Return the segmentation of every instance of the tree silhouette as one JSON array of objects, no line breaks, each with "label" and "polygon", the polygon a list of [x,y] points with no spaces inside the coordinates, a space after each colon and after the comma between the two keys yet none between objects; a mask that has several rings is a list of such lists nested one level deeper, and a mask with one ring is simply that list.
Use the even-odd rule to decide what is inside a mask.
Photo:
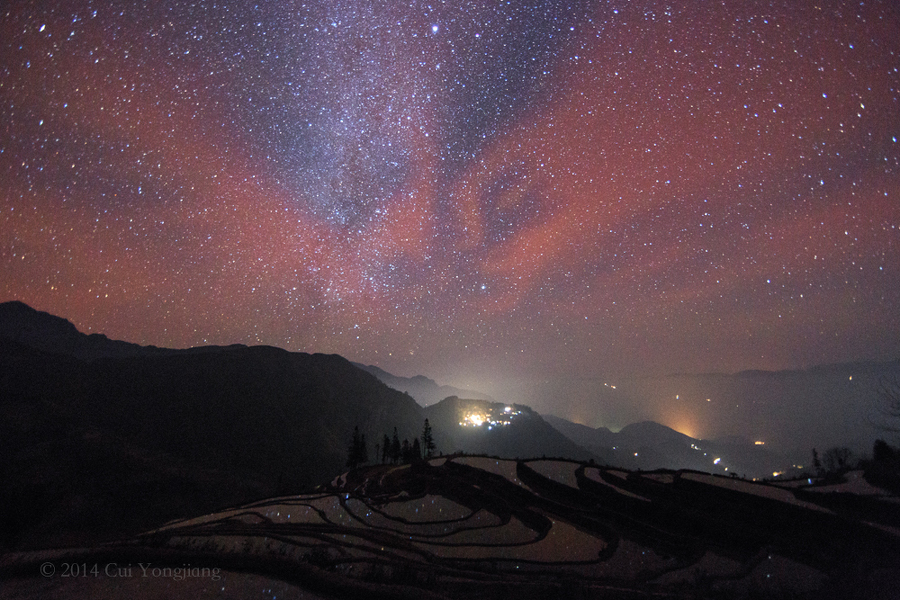
[{"label": "tree silhouette", "polygon": [[410,451],[411,459],[415,461],[416,460],[420,460],[422,457],[421,446],[418,438],[415,438],[411,447]]},{"label": "tree silhouette", "polygon": [[872,484],[895,493],[900,493],[900,449],[892,447],[884,440],[880,439],[873,444],[873,459],[865,467],[865,479]]},{"label": "tree silhouette", "polygon": [[835,447],[827,450],[822,457],[822,461],[827,476],[833,476],[842,475],[847,472],[852,468],[852,453],[847,447]]},{"label": "tree silhouette", "polygon": [[873,448],[873,460],[877,462],[881,462],[893,460],[895,456],[895,451],[888,443],[881,439],[875,441]]},{"label": "tree silhouette", "polygon": [[428,419],[426,418],[424,422],[424,426],[422,436],[422,446],[424,450],[424,454],[426,459],[430,458],[434,455],[436,448],[433,438],[432,429]]},{"label": "tree silhouette", "polygon": [[404,463],[411,462],[411,448],[408,439],[404,439],[402,443],[401,455]]},{"label": "tree silhouette", "polygon": [[386,463],[391,456],[391,441],[387,434],[384,434],[382,439],[381,458],[381,462],[382,464]]},{"label": "tree silhouette", "polygon": [[396,464],[400,460],[401,456],[401,444],[398,435],[396,427],[395,427],[393,432],[393,436],[391,442],[391,449],[390,456],[392,464]]},{"label": "tree silhouette", "polygon": [[364,434],[360,434],[358,426],[354,426],[352,438],[348,450],[348,456],[346,466],[352,469],[368,461],[368,456]]}]

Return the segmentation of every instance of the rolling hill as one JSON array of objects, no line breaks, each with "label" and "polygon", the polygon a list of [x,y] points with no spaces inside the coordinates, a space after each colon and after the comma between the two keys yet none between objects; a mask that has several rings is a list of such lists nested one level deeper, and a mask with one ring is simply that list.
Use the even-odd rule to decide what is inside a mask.
[{"label": "rolling hill", "polygon": [[802,473],[802,469],[794,468],[789,458],[752,441],[736,438],[713,440],[696,439],[655,422],[647,421],[631,424],[614,433],[605,427],[593,428],[550,415],[544,415],[544,420],[580,446],[588,450],[603,463],[629,469],[691,469],[722,474],[728,473],[750,478],[771,478],[775,472],[784,473],[790,471],[795,475]]}]

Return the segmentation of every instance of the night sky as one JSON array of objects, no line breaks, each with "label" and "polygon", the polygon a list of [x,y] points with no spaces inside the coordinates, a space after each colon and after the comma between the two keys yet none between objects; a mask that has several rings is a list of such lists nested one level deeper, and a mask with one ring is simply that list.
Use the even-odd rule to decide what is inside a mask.
[{"label": "night sky", "polygon": [[138,343],[172,347],[240,343],[336,354],[407,376],[419,373],[456,385],[486,386],[492,378],[786,369],[830,362],[900,358],[900,7],[894,2],[396,2],[12,2],[0,12],[0,301],[16,299],[71,320],[80,330]]}]

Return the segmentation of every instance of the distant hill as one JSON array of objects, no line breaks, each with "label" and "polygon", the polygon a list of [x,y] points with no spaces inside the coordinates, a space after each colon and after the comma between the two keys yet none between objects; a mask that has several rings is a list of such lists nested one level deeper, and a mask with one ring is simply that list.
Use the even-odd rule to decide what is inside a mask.
[{"label": "distant hill", "polygon": [[713,473],[732,473],[749,477],[772,477],[774,472],[787,472],[791,466],[789,458],[742,438],[735,437],[713,440],[696,439],[655,422],[645,421],[628,425],[615,433],[604,427],[595,429],[551,415],[543,415],[544,420],[570,439],[586,449],[606,464],[631,469],[692,469]]},{"label": "distant hill", "polygon": [[776,447],[791,455],[796,462],[808,460],[813,447],[849,446],[855,453],[868,453],[875,439],[884,435],[878,426],[884,422],[877,390],[881,380],[900,377],[900,361],[883,362],[858,362],[818,366],[800,370],[768,371],[745,371],[730,375],[675,375],[667,377],[623,382],[620,386],[641,397],[663,399],[669,414],[689,415],[699,430],[706,431],[711,438],[742,436],[765,441],[767,447]]},{"label": "distant hill", "polygon": [[617,435],[605,427],[592,428],[588,426],[576,423],[551,414],[542,415],[544,420],[571,440],[580,445],[586,447],[613,447]]},{"label": "distant hill", "polygon": [[422,412],[430,421],[435,431],[435,440],[440,451],[451,452],[481,453],[511,458],[518,457],[559,456],[586,460],[601,457],[602,448],[593,448],[601,453],[590,451],[579,441],[555,430],[555,424],[549,424],[528,406],[516,404],[509,406],[524,417],[515,422],[515,427],[503,429],[493,429],[486,425],[479,428],[459,426],[464,414],[472,413],[502,413],[507,405],[495,402],[489,395],[439,384],[421,374],[410,378],[396,376],[376,366],[353,363],[358,367],[374,375],[388,386],[407,393],[426,409]]},{"label": "distant hill", "polygon": [[446,385],[439,385],[433,380],[421,375],[417,375],[411,378],[396,376],[376,366],[353,363],[357,367],[374,375],[381,381],[390,387],[409,394],[422,406],[434,404],[450,396],[454,396],[494,401],[489,395],[471,390],[466,390]]},{"label": "distant hill", "polygon": [[[435,441],[439,450],[445,453],[462,452],[507,457],[563,457],[581,460],[595,458],[593,454],[568,439],[528,407],[520,405],[506,405],[475,399],[462,399],[452,396],[424,409],[423,413],[429,420],[433,428]],[[466,418],[475,414],[484,421],[479,426]],[[491,420],[498,424],[491,425]]]},{"label": "distant hill", "polygon": [[880,362],[857,362],[779,371],[746,371],[733,374],[681,374],[658,377],[568,377],[519,379],[509,388],[491,391],[497,401],[525,403],[543,415],[550,413],[593,427],[604,426],[616,430],[632,423],[654,421],[705,439],[743,437],[750,441],[764,441],[766,449],[786,454],[798,465],[809,460],[812,450],[845,445],[858,455],[870,453],[874,441],[886,435],[880,426],[893,424],[883,413],[886,407],[878,392],[880,382],[900,380],[900,360]]}]

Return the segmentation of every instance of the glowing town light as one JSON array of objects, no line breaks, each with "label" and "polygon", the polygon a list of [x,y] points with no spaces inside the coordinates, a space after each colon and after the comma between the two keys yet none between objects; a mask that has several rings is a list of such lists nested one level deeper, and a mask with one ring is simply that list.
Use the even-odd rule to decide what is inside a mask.
[{"label": "glowing town light", "polygon": [[483,416],[478,414],[472,414],[467,417],[470,422],[475,426],[481,426],[485,420]]},{"label": "glowing town light", "polygon": [[756,441],[755,440],[755,445],[762,446],[760,445],[765,445],[765,442],[763,441],[758,441],[760,440]]},{"label": "glowing town light", "polygon": [[512,407],[508,406],[504,409],[505,414],[506,413],[511,413],[512,411]]},{"label": "glowing town light", "polygon": [[718,465],[720,463],[721,459],[722,458],[717,458],[714,460],[714,464]]}]

